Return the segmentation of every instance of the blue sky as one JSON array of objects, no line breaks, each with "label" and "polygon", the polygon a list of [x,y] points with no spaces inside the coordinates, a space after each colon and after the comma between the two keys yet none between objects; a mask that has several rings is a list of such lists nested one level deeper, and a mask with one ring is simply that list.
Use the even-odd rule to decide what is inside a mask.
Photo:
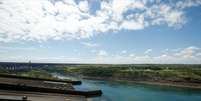
[{"label": "blue sky", "polygon": [[109,1],[105,0],[100,1],[98,0],[45,0],[2,0],[0,3],[0,61],[5,61],[26,62],[30,60],[34,62],[50,62],[73,63],[116,63],[120,64],[135,63],[192,63],[201,64],[201,0],[119,0],[113,0]]}]

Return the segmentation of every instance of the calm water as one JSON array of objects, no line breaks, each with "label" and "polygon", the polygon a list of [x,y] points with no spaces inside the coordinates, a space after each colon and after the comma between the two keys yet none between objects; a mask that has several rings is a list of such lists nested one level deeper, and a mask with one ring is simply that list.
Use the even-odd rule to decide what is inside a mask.
[{"label": "calm water", "polygon": [[[102,97],[99,97],[90,99],[90,101],[201,101],[201,89],[200,91],[198,90],[188,89],[171,87],[163,86],[144,85],[142,84],[134,84],[118,82],[105,81],[93,80],[82,80],[83,84],[80,86],[76,86],[74,87],[78,90],[93,90],[100,89],[104,92],[103,93]],[[70,77],[65,77],[59,76],[62,78],[68,78]],[[71,79],[75,79],[73,78],[71,77]]]}]

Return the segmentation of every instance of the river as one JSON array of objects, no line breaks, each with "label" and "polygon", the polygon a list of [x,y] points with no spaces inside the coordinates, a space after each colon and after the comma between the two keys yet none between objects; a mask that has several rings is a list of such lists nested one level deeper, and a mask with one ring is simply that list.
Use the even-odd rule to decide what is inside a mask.
[{"label": "river", "polygon": [[[90,97],[89,101],[201,101],[201,90],[190,89],[184,88],[171,87],[165,86],[159,86],[153,85],[139,84],[120,82],[111,81],[95,80],[86,80],[81,79],[82,81],[82,85],[76,86],[75,85],[75,89],[80,90],[95,90],[100,89],[103,91],[103,95],[101,97],[91,98]],[[59,75],[54,75],[56,76],[63,79],[71,79],[76,80],[79,78],[70,77]]]}]

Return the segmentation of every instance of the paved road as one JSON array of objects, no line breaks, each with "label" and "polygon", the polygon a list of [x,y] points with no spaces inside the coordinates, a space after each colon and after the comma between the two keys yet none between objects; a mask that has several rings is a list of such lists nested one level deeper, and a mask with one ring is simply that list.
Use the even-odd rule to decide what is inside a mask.
[{"label": "paved road", "polygon": [[27,96],[28,98],[28,100],[35,101],[87,101],[85,97],[81,96],[67,95],[62,94],[58,94],[42,93],[30,92],[16,91],[0,90],[0,99],[18,99],[18,100],[22,99],[23,96]]}]

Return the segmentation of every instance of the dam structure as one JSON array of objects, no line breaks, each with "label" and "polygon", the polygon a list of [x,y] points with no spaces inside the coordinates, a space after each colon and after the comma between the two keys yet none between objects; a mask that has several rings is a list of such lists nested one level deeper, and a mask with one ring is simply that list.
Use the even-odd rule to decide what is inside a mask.
[{"label": "dam structure", "polygon": [[[65,80],[50,79],[40,78],[27,77],[14,75],[6,74],[2,74],[1,72],[0,77],[0,101],[87,101],[87,98],[101,96],[103,91],[99,90],[83,91],[77,90],[72,86],[76,85],[81,85],[82,83],[81,81]],[[64,65],[62,64],[43,64],[35,63],[37,64],[23,63],[0,63],[0,68],[2,68],[10,70],[26,70],[36,68],[40,65],[40,67],[43,66],[47,66]],[[17,67],[21,67],[20,69]]]}]

